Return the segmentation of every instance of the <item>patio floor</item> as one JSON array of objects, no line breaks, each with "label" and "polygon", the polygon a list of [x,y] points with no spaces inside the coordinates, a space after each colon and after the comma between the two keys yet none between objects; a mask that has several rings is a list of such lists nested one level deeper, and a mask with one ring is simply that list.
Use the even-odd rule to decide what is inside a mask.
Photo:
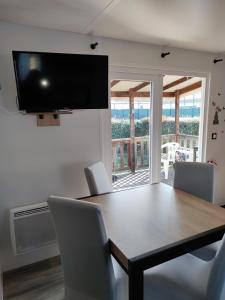
[{"label": "patio floor", "polygon": [[[135,187],[136,186],[144,185],[149,183],[149,171],[150,170],[146,169],[145,170],[141,170],[135,171],[137,172],[133,174],[130,172],[122,173],[118,173],[113,177],[116,178],[118,179],[113,182],[113,190],[117,190]],[[165,182],[164,183],[172,186],[173,185],[174,175],[174,168],[171,166],[169,169],[168,179],[165,179],[164,173],[162,170],[161,175],[161,182]]]}]

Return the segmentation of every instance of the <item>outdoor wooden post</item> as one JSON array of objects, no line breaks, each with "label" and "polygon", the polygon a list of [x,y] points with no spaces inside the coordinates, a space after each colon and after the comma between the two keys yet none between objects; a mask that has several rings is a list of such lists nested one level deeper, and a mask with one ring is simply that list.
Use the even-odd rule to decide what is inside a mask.
[{"label": "outdoor wooden post", "polygon": [[122,142],[120,142],[120,169],[123,170],[124,168],[124,143]]},{"label": "outdoor wooden post", "polygon": [[176,142],[179,142],[179,113],[180,99],[180,95],[179,91],[175,91],[175,136]]},{"label": "outdoor wooden post", "polygon": [[130,153],[131,169],[132,173],[135,173],[135,130],[134,113],[134,95],[131,89],[129,92],[129,100],[130,118]]}]

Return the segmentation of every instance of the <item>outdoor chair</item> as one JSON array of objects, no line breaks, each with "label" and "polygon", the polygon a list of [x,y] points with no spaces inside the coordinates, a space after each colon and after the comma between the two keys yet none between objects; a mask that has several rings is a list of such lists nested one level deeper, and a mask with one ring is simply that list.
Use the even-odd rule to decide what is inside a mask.
[{"label": "outdoor chair", "polygon": [[179,147],[179,143],[173,142],[168,142],[170,143],[166,143],[161,146],[161,151],[162,149],[161,156],[161,162],[163,166],[163,170],[165,175],[165,179],[168,179],[169,170],[170,164],[172,164],[175,162],[176,158],[176,152]]}]

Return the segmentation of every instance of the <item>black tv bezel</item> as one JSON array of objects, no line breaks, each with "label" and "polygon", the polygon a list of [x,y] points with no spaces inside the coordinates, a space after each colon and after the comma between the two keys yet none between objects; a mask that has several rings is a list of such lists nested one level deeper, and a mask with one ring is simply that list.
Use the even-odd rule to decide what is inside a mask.
[{"label": "black tv bezel", "polygon": [[[14,71],[16,84],[17,94],[17,105],[18,109],[20,112],[31,113],[50,113],[63,111],[82,110],[109,109],[109,96],[108,94],[106,105],[101,107],[95,108],[97,107],[79,108],[73,108],[69,107],[57,108],[49,109],[47,110],[46,108],[40,109],[40,107],[37,108],[39,109],[21,109],[20,102],[20,97],[19,80],[17,74],[17,70],[16,63],[15,54],[23,53],[34,54],[47,54],[66,55],[87,56],[92,56],[105,57],[107,60],[107,67],[108,65],[108,55],[85,54],[75,53],[70,53],[52,52],[34,51],[16,50],[12,50],[12,54]],[[109,85],[109,67],[108,69],[107,76],[107,80],[108,84]],[[108,85],[107,91],[110,89]]]}]

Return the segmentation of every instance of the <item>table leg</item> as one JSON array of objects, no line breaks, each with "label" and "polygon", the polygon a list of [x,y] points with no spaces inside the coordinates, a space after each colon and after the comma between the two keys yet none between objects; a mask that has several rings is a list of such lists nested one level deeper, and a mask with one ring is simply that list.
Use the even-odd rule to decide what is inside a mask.
[{"label": "table leg", "polygon": [[129,274],[129,300],[143,300],[144,298],[144,294],[143,290],[144,290],[143,276],[143,272],[144,271],[140,270],[141,271],[133,269]]}]

